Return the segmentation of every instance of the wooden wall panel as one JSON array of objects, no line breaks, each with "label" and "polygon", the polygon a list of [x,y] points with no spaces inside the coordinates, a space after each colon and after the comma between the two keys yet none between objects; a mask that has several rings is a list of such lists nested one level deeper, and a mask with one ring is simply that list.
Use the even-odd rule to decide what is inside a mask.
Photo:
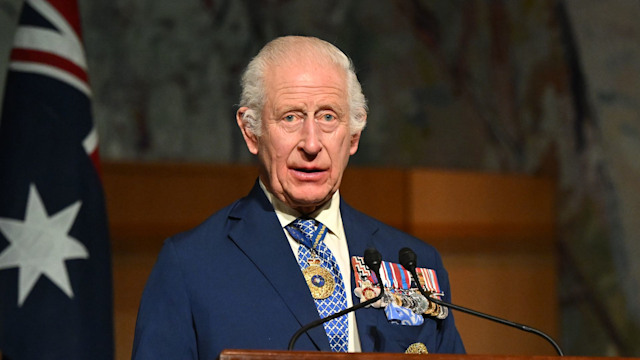
[{"label": "wooden wall panel", "polygon": [[[555,252],[555,202],[554,183],[548,179],[517,175],[412,169],[408,175],[409,197],[409,232],[434,245],[441,251],[445,265],[449,272],[454,303],[537,328],[557,339],[558,333],[557,266]],[[532,334],[468,315],[455,312],[458,327],[469,353],[545,355],[554,355],[556,350],[545,340]]]},{"label": "wooden wall panel", "polygon": [[409,198],[408,196],[409,231],[422,239],[435,242],[442,251],[453,250],[472,251],[490,250],[494,251],[515,250],[549,251],[553,246],[555,230],[555,195],[554,184],[550,179],[527,176],[454,171],[438,171],[423,169],[413,169],[408,173]]},{"label": "wooden wall panel", "polygon": [[[558,341],[558,301],[556,295],[556,259],[552,253],[502,252],[477,253],[443,252],[443,260],[450,276],[453,300],[455,304],[472,308],[496,316],[530,326],[543,331]],[[454,312],[458,328],[468,352],[478,354],[556,355],[554,348],[545,340],[533,334],[458,312]]]},{"label": "wooden wall panel", "polygon": [[203,221],[215,211],[246,195],[257,177],[257,168],[250,166],[227,166],[198,164],[136,163],[107,163],[102,165],[106,201],[111,229],[114,250],[157,250],[166,237],[193,227]]},{"label": "wooden wall panel", "polygon": [[345,172],[340,192],[345,201],[355,208],[387,224],[404,230],[408,228],[408,211],[406,199],[408,198],[407,189],[407,172],[403,170],[387,168],[387,169],[364,168],[352,167]]},{"label": "wooden wall panel", "polygon": [[[384,169],[351,167],[346,171],[341,190],[343,197],[353,206],[391,225],[412,233],[440,249],[451,278],[454,300],[458,304],[531,325],[557,336],[556,278],[554,244],[554,198],[553,181],[523,176],[440,171],[421,169]],[[116,359],[130,359],[137,308],[144,285],[164,238],[197,225],[212,213],[247,193],[257,176],[257,167],[192,164],[113,163],[103,163],[103,178],[112,238],[114,277],[116,340]],[[456,313],[459,328],[469,353],[488,354],[550,355],[554,352],[548,344],[532,335]]]}]

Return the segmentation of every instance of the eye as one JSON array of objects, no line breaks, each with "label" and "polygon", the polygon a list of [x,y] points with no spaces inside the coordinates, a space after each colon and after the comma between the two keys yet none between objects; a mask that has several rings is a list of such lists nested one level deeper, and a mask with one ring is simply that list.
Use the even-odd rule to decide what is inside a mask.
[{"label": "eye", "polygon": [[289,132],[293,132],[298,130],[302,126],[303,120],[300,115],[294,112],[292,112],[287,114],[283,114],[278,123],[283,129]]},{"label": "eye", "polygon": [[324,132],[330,132],[334,131],[340,125],[341,121],[339,117],[335,113],[327,111],[321,114],[317,118],[316,122]]}]

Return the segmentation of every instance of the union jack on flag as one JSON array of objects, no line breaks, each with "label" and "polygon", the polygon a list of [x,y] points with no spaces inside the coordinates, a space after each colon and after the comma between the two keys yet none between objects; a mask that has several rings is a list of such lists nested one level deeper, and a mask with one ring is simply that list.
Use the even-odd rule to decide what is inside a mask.
[{"label": "union jack on flag", "polygon": [[107,221],[101,182],[99,174],[98,139],[91,115],[91,93],[81,35],[80,19],[76,0],[25,0],[11,52],[0,121],[0,349],[3,359],[113,359],[113,323],[111,263]]}]

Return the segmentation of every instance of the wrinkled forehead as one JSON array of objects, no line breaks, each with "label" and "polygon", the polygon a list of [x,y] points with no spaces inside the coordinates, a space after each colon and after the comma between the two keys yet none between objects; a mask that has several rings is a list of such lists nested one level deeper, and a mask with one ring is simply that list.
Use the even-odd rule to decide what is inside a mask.
[{"label": "wrinkled forehead", "polygon": [[298,105],[312,106],[322,103],[324,107],[341,108],[341,113],[346,112],[348,107],[348,100],[346,76],[340,68],[332,64],[304,63],[298,63],[292,66],[276,66],[265,75],[266,100],[264,109],[274,107],[273,112],[277,108]]},{"label": "wrinkled forehead", "polygon": [[347,72],[340,66],[330,60],[306,56],[296,59],[288,59],[282,62],[271,64],[265,69],[264,76],[264,84],[267,91],[286,85],[299,85],[304,86],[329,85],[332,87],[337,87],[344,90],[346,95],[347,87]]}]

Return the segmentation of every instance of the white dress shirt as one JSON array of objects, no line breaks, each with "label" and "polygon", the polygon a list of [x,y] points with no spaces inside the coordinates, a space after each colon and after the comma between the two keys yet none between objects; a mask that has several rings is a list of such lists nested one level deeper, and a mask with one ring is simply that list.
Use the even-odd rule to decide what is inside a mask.
[{"label": "white dress shirt", "polygon": [[[331,251],[336,259],[343,278],[347,301],[348,308],[353,305],[351,290],[351,263],[340,211],[340,200],[339,191],[336,191],[328,202],[308,216],[317,220],[326,225],[329,231],[325,237],[324,242]],[[285,234],[288,240],[294,255],[297,260],[298,249],[300,245],[295,239],[293,239],[285,227],[302,215],[281,201],[268,191],[260,180],[260,186],[273,206]],[[361,352],[361,347],[356,324],[355,312],[348,313],[348,352]]]}]

